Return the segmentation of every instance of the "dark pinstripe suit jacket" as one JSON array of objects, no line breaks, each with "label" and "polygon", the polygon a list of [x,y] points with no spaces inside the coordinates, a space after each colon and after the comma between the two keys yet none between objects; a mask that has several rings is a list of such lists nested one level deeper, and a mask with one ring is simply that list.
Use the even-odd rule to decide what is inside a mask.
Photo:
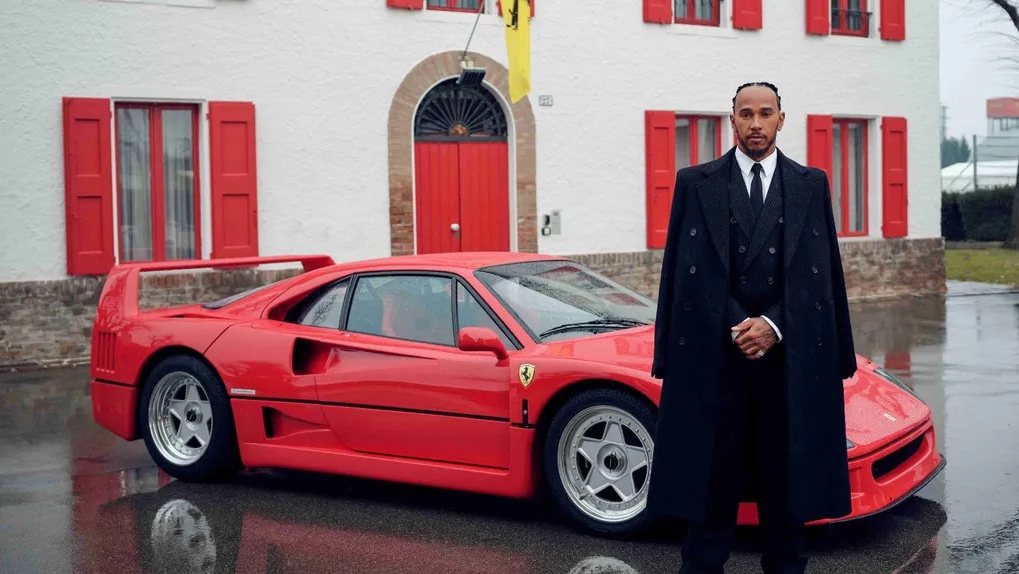
[{"label": "dark pinstripe suit jacket", "polygon": [[730,292],[727,308],[727,318],[730,325],[735,325],[747,318],[766,315],[781,332],[782,328],[781,300],[783,291],[782,252],[783,187],[781,170],[776,170],[767,192],[759,220],[755,219],[748,191],[737,162],[733,160],[729,181],[729,227]]}]

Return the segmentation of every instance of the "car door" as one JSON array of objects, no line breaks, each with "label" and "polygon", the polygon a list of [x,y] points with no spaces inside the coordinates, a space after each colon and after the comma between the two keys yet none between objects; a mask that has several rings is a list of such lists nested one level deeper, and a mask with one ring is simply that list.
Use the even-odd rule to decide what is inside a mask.
[{"label": "car door", "polygon": [[457,348],[455,334],[461,325],[495,327],[507,345],[515,342],[502,330],[473,293],[456,277],[439,274],[401,272],[358,275],[348,296],[344,322],[331,353],[332,358],[316,367],[316,390],[331,428],[347,447],[362,452],[508,469],[509,453],[509,363],[489,353],[464,353]]}]

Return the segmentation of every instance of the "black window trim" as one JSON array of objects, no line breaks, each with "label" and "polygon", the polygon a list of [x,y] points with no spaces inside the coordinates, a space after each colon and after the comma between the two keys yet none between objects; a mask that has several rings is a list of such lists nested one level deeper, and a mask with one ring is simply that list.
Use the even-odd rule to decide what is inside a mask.
[{"label": "black window trim", "polygon": [[293,320],[291,315],[296,310],[313,298],[317,298],[337,287],[342,283],[350,281],[352,286],[354,274],[348,274],[328,282],[314,289],[308,294],[292,305],[283,318],[282,322],[303,327],[311,327],[320,329],[339,330],[343,322],[344,315],[350,295],[351,288],[348,286],[341,309],[340,322],[334,327],[315,325],[308,325]]},{"label": "black window trim", "polygon": [[[517,322],[521,327],[529,336],[534,344],[542,344],[543,342],[540,337],[523,319],[516,311],[500,294],[489,288],[489,290],[492,294],[506,310]],[[478,269],[476,273],[486,271],[483,269]],[[485,282],[479,277],[477,277],[479,281]]]},{"label": "black window trim", "polygon": [[[486,266],[474,270],[474,275],[476,279],[486,286],[486,288],[516,321],[521,327],[530,337],[535,345],[544,343],[539,334],[529,327],[527,323],[501,295],[493,290],[478,274],[481,273],[497,274],[496,270],[507,267],[511,267],[521,264],[518,262],[512,262]],[[580,264],[571,260],[549,259],[538,259],[533,261],[527,261],[522,263],[569,263]]]},{"label": "black window trim", "polygon": [[[498,316],[490,306],[478,292],[463,277],[457,276],[455,281],[458,290],[462,285],[466,290],[466,292],[472,296],[476,302],[489,317],[506,338],[510,341],[513,350],[520,350],[524,347],[519,340]],[[458,334],[460,329],[458,314],[455,309],[456,307],[456,293],[453,299],[455,325]]]},{"label": "black window trim", "polygon": [[[448,349],[458,349],[459,331],[458,313],[456,308],[458,283],[464,285],[505,336],[510,340],[513,346],[510,350],[521,350],[523,345],[466,279],[457,273],[437,271],[399,269],[401,270],[384,270],[360,272],[355,272],[343,278],[351,280],[351,285],[346,294],[341,315],[339,331],[343,331],[394,340],[427,345]],[[352,299],[362,278],[379,276],[388,277],[406,276],[423,277],[437,277],[451,280],[451,309],[453,320],[453,327],[454,339],[452,345],[377,335],[348,330],[347,326],[351,309]]]}]

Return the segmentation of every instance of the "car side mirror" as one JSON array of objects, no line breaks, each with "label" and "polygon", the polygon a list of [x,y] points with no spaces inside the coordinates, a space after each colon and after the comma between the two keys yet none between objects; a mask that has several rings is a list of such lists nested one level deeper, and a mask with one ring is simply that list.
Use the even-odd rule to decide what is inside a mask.
[{"label": "car side mirror", "polygon": [[507,349],[495,332],[488,328],[478,327],[465,327],[460,330],[458,338],[458,348],[462,351],[468,352],[481,351],[494,353],[499,360],[507,359],[508,355]]}]

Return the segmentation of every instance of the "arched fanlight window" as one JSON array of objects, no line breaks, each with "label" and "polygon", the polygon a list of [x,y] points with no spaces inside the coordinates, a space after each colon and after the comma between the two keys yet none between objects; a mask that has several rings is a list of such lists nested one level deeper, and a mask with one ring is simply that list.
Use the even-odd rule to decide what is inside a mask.
[{"label": "arched fanlight window", "polygon": [[508,132],[507,121],[501,107],[493,94],[483,87],[458,85],[454,77],[437,85],[425,95],[415,116],[414,129],[415,141],[506,141]]}]

